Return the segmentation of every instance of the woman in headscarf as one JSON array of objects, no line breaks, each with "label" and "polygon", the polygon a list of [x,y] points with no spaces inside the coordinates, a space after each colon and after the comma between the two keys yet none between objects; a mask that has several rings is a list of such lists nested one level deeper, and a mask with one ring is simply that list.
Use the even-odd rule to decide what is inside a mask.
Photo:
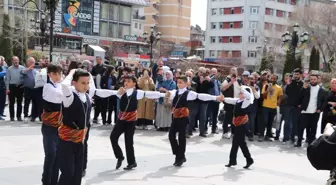
[{"label": "woman in headscarf", "polygon": [[[138,119],[137,126],[142,127],[142,129],[147,129],[148,124],[149,125],[153,125],[153,121],[155,117],[154,106],[154,102],[152,99],[144,98],[140,100],[138,100],[138,110],[137,108],[138,115]],[[149,76],[151,76],[150,72],[148,69],[144,69],[142,73],[143,75],[138,80],[138,88],[144,91],[154,91],[155,89],[155,85],[153,79]]]},{"label": "woman in headscarf", "polygon": [[[156,116],[155,121],[157,129],[160,131],[168,131],[171,125],[172,119],[171,113],[172,103],[168,99],[160,98],[158,104],[157,103]],[[164,81],[163,82],[158,84],[157,90],[163,93],[176,89],[176,84],[172,77],[174,77],[172,72],[170,71],[166,71],[163,76],[164,77]]]}]

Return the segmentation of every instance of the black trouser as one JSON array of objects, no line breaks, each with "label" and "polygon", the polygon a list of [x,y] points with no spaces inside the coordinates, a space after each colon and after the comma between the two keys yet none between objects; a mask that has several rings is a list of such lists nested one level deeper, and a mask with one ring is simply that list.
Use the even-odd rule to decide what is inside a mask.
[{"label": "black trouser", "polygon": [[83,143],[75,143],[67,141],[60,139],[59,144],[58,151],[59,163],[61,174],[59,180],[58,185],[81,185],[82,176],[84,147]]},{"label": "black trouser", "polygon": [[93,120],[97,120],[100,113],[102,112],[104,99],[97,96],[94,96],[94,108],[95,106],[94,112],[94,116]]},{"label": "black trouser", "polygon": [[260,125],[259,126],[259,137],[263,137],[265,133],[265,127],[266,129],[266,136],[268,137],[272,137],[272,127],[274,119],[277,113],[277,109],[267,108],[268,107],[264,107],[260,110],[262,111],[263,121],[259,122],[262,124]]},{"label": "black trouser", "polygon": [[31,118],[34,119],[38,117],[39,117],[38,104],[38,99],[37,89],[33,89],[26,87],[24,87],[24,117],[28,117],[29,115],[29,105],[31,101],[32,103],[31,114]]},{"label": "black trouser", "polygon": [[[187,126],[189,123],[189,118],[187,117],[185,118],[174,118],[172,119],[172,123],[169,132],[169,140],[171,145],[172,151],[172,152],[176,157],[177,160],[183,159],[185,157],[186,145],[186,139],[185,135]],[[176,133],[178,133],[178,141],[176,138]]]},{"label": "black trouser", "polygon": [[207,118],[210,118],[208,119],[207,119],[206,130],[208,130],[207,128],[209,120],[211,121],[212,125],[212,132],[215,132],[217,129],[217,120],[219,108],[219,102],[210,102],[208,106],[208,110],[207,114],[208,112]]},{"label": "black trouser", "polygon": [[228,126],[230,125],[231,127],[231,133],[234,134],[234,126],[232,120],[233,122],[233,111],[234,107],[233,105],[225,104],[224,106],[225,112],[225,116],[224,121],[222,125],[223,129],[223,132],[224,134],[229,132]]},{"label": "black trouser", "polygon": [[248,148],[245,139],[245,135],[247,131],[246,128],[246,124],[243,124],[243,125],[235,127],[235,131],[232,142],[232,145],[230,153],[230,163],[236,163],[237,157],[238,148],[240,147],[244,156],[248,161],[252,159]]},{"label": "black trouser", "polygon": [[84,142],[84,152],[83,167],[83,171],[87,169],[87,165],[88,159],[87,161],[88,157],[88,142],[90,129],[91,125],[88,125],[87,127],[87,131]]},{"label": "black trouser", "polygon": [[126,153],[128,165],[131,165],[136,163],[135,159],[134,148],[134,144],[133,139],[135,130],[135,126],[137,121],[130,121],[118,120],[111,133],[110,138],[110,139],[115,156],[118,159],[124,159],[124,156],[122,151],[118,143],[119,138],[122,133],[124,132]]},{"label": "black trouser", "polygon": [[301,113],[300,120],[299,130],[298,135],[298,139],[297,144],[300,145],[302,144],[303,135],[304,129],[306,129],[308,145],[309,144],[311,143],[316,139],[317,125],[319,118],[320,113],[311,113],[313,114],[305,113]]},{"label": "black trouser", "polygon": [[[101,104],[101,112],[103,123],[104,124],[111,124],[112,122],[112,113],[115,109],[116,103],[116,96],[111,96],[113,97],[103,98],[102,98],[100,102]],[[115,118],[114,122],[116,122],[116,116],[117,118],[116,111],[115,112]],[[108,115],[105,114],[109,113],[108,114]]]},{"label": "black trouser", "polygon": [[58,129],[54,127],[48,126],[44,124],[42,124],[42,128],[41,128],[43,139],[43,143],[44,151],[45,155],[43,168],[42,181],[43,185],[56,185],[58,180],[59,172],[58,161],[59,157],[57,155],[58,144],[59,142]]},{"label": "black trouser", "polygon": [[38,87],[40,88],[36,88],[35,91],[36,94],[35,94],[37,105],[36,103],[37,108],[36,108],[39,119],[42,120],[41,117],[43,111],[42,107],[43,101],[42,93],[43,95],[43,87]]},{"label": "black trouser", "polygon": [[21,119],[22,109],[22,105],[23,95],[24,89],[22,85],[9,84],[9,104],[10,118],[13,119],[14,119],[15,115],[14,110],[14,104],[17,103],[16,116],[17,118]]}]

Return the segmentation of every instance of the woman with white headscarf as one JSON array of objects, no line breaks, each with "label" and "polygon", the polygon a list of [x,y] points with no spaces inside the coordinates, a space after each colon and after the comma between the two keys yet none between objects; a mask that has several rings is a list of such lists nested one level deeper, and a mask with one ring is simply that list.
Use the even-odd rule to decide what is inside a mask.
[{"label": "woman with white headscarf", "polygon": [[[172,106],[172,102],[168,101],[170,99],[160,98],[158,104],[157,103],[156,116],[155,121],[157,129],[160,131],[168,131],[171,125],[172,120],[171,111]],[[176,89],[176,84],[173,79],[173,73],[170,71],[166,71],[163,76],[164,77],[164,81],[162,83],[158,84],[157,90],[163,93]]]}]

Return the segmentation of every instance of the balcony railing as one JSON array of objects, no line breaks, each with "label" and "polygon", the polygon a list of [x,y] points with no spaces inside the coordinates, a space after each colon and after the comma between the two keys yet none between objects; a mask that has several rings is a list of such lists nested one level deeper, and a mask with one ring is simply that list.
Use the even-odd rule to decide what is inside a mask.
[{"label": "balcony railing", "polygon": [[144,20],[145,20],[145,16],[142,16],[134,14],[133,17],[133,19]]}]

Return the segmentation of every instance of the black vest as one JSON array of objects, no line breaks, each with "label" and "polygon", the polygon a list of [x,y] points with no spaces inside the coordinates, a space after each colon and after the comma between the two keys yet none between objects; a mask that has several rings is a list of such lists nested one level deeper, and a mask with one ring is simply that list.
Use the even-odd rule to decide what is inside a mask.
[{"label": "black vest", "polygon": [[[224,91],[223,90],[223,94],[225,97],[229,97],[233,98],[234,96],[234,85],[232,84],[229,88]],[[231,78],[227,77],[225,80],[229,83],[231,82]],[[238,84],[240,85],[242,84],[240,79],[237,79]]]},{"label": "black vest", "polygon": [[[126,92],[120,99],[120,111],[125,112],[132,112],[137,110],[138,104],[137,96],[137,92],[135,89],[132,94],[128,97]],[[127,106],[128,104],[128,108]],[[126,109],[127,107],[127,111]],[[128,102],[129,101],[131,102]]]},{"label": "black vest", "polygon": [[[46,112],[56,112],[61,111],[61,108],[62,104],[60,103],[55,103],[49,102],[43,99],[42,100],[42,109]],[[57,88],[55,84],[53,84],[49,79],[47,83],[51,84],[54,88]]]},{"label": "black vest", "polygon": [[86,102],[84,103],[81,101],[77,94],[73,92],[74,99],[73,100],[72,104],[68,107],[63,107],[63,124],[71,128],[76,129],[83,129],[90,124],[91,103],[89,97],[86,93]]},{"label": "black vest", "polygon": [[249,107],[249,106],[243,109],[242,107],[243,101],[242,102],[236,103],[236,104],[234,108],[234,117],[240,116],[244,116],[248,113]]},{"label": "black vest", "polygon": [[178,92],[178,91],[177,89],[174,99],[173,97],[173,101],[172,104],[174,108],[179,108],[188,107],[188,103],[187,98],[189,91],[190,90],[186,90],[183,94],[179,95]]}]

